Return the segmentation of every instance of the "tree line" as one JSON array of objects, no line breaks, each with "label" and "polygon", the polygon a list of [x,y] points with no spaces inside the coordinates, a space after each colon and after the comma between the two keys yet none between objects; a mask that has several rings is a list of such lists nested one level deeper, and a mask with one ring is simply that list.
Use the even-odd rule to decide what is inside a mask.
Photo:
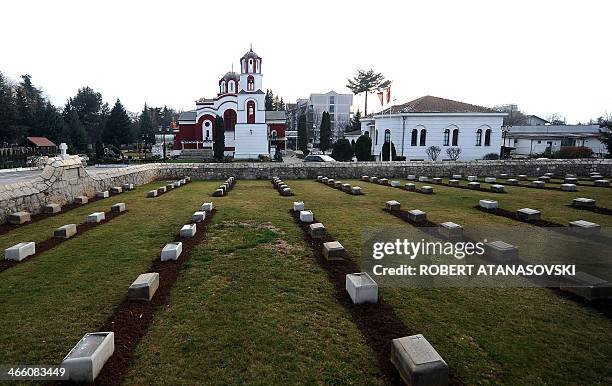
[{"label": "tree line", "polygon": [[177,115],[176,110],[166,107],[150,107],[145,104],[143,110],[138,114],[128,112],[118,98],[111,109],[108,103],[103,101],[102,94],[87,86],[80,88],[74,96],[68,99],[63,107],[59,108],[53,105],[44,95],[42,89],[34,85],[30,74],[22,75],[17,83],[12,81],[0,71],[0,146],[7,147],[23,144],[26,137],[35,136],[46,137],[57,144],[64,142],[68,145],[69,153],[88,153],[102,144],[113,145],[117,147],[141,142],[146,146],[155,143],[155,135],[161,128],[169,128]]}]

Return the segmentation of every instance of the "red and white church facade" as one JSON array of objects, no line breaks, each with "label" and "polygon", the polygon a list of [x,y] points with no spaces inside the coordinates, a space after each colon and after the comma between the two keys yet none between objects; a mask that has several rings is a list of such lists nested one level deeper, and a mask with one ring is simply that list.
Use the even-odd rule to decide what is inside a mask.
[{"label": "red and white church facade", "polygon": [[272,156],[278,146],[281,150],[285,149],[285,136],[286,124],[284,118],[284,111],[265,112],[265,95],[262,84],[262,59],[251,48],[240,60],[240,75],[232,71],[227,73],[219,80],[217,96],[211,99],[202,98],[197,101],[195,110],[184,112],[179,116],[178,128],[175,132],[174,150],[193,152],[193,149],[212,149],[214,142],[214,123],[217,115],[223,118],[225,133],[225,154],[238,159],[253,159],[262,156]]}]

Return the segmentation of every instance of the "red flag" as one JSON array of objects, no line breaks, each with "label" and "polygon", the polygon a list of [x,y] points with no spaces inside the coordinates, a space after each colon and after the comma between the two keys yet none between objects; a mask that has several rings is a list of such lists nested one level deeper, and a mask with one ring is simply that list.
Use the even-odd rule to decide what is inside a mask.
[{"label": "red flag", "polygon": [[391,86],[387,87],[385,91],[386,95],[386,103],[390,103],[391,99],[391,87],[389,87]]},{"label": "red flag", "polygon": [[378,92],[377,94],[379,98],[379,100],[381,104],[381,106],[384,106],[384,93],[381,91],[382,92]]}]

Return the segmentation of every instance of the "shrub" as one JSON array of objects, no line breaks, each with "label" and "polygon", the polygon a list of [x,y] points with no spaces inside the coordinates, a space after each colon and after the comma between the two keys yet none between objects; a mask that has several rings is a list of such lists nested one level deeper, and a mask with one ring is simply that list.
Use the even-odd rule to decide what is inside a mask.
[{"label": "shrub", "polygon": [[352,147],[350,143],[347,139],[342,138],[335,142],[332,148],[332,152],[331,157],[338,161],[351,161],[353,156],[353,151]]},{"label": "shrub", "polygon": [[584,147],[563,147],[557,152],[552,155],[552,158],[569,159],[592,158],[593,154],[592,148]]},{"label": "shrub", "polygon": [[450,160],[455,161],[459,158],[462,151],[459,147],[452,147],[446,149],[446,152]]},{"label": "shrub", "polygon": [[358,161],[370,161],[372,157],[371,156],[371,150],[372,142],[370,136],[361,135],[357,140],[355,144],[355,148],[354,152],[356,157]]},{"label": "shrub", "polygon": [[497,160],[499,159],[499,155],[496,153],[489,153],[484,156],[483,155],[483,160]]},{"label": "shrub", "polygon": [[426,149],[426,152],[431,161],[436,161],[438,157],[441,152],[441,148],[437,146],[432,145]]},{"label": "shrub", "polygon": [[[390,160],[389,155],[389,142],[385,142],[383,145],[382,149],[382,153],[381,155],[382,161],[388,161]],[[391,143],[391,159],[395,159],[397,155],[395,147],[392,141]]]}]

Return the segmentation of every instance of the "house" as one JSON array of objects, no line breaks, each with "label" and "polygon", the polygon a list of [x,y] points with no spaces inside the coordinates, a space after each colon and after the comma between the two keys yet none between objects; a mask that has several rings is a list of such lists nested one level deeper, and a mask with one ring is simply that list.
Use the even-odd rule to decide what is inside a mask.
[{"label": "house", "polygon": [[42,155],[46,155],[58,153],[58,149],[57,145],[45,137],[27,137],[24,146],[32,150],[35,154]]},{"label": "house", "polygon": [[[217,97],[209,98],[202,98],[196,101],[196,109],[180,114],[178,121],[178,128],[175,132],[174,151],[184,156],[196,158],[212,158],[215,133],[214,123],[217,116],[222,117],[225,131],[225,155],[240,159],[254,159],[260,156],[271,156],[271,145],[285,147],[285,124],[276,114],[268,115],[265,109],[265,92],[263,91],[262,58],[251,49],[240,58],[240,74],[232,71],[228,72],[219,80]],[[275,137],[270,136],[274,131]]]},{"label": "house", "polygon": [[425,96],[403,104],[392,106],[380,112],[361,119],[361,133],[372,137],[372,154],[377,159],[381,159],[383,143],[391,141],[394,145],[398,156],[404,156],[408,160],[428,160],[427,147],[436,146],[441,148],[439,159],[448,159],[446,150],[450,148],[457,148],[462,149],[458,159],[465,160],[482,159],[486,154],[494,153],[499,155],[502,141],[502,129],[503,119],[506,114],[489,108],[451,100],[432,96]]},{"label": "house", "polygon": [[596,156],[603,157],[607,154],[607,150],[604,144],[599,140],[601,138],[599,125],[525,125],[523,126],[512,126],[507,128],[506,134],[504,140],[504,146],[510,148],[510,155],[519,156],[525,156],[546,154],[550,154],[558,151],[565,147],[572,147],[577,146],[590,148]]}]

